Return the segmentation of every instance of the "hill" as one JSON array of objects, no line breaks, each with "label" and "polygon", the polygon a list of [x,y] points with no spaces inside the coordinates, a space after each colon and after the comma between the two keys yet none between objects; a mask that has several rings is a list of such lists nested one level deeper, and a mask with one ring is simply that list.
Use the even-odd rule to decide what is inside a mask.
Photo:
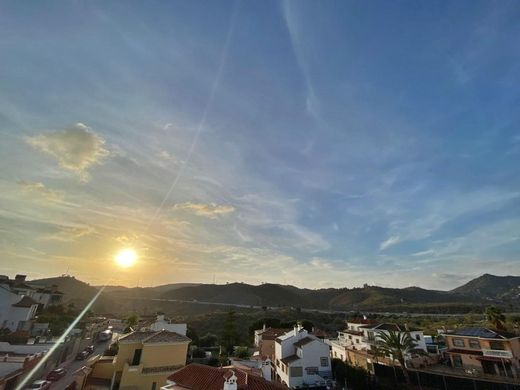
[{"label": "hill", "polygon": [[452,290],[452,292],[486,300],[520,300],[520,276],[497,276],[489,274],[485,274],[474,279],[463,285]]},{"label": "hill", "polygon": [[[365,286],[361,288],[352,288],[304,289],[291,286],[274,284],[251,285],[243,283],[230,283],[225,285],[180,283],[151,287],[141,287],[129,288],[121,286],[108,286],[93,307],[96,312],[111,312],[134,311],[144,307],[151,310],[150,299],[157,299],[163,302],[170,300],[184,301],[201,303],[205,302],[247,306],[296,307],[307,309],[351,311],[361,310],[368,311],[418,312],[440,313],[444,312],[461,313],[476,310],[480,311],[483,306],[491,304],[506,306],[511,310],[517,308],[520,303],[520,277],[510,276],[496,276],[485,274],[451,291],[430,290],[417,287],[399,288],[390,288],[375,286]],[[100,287],[92,286],[70,276],[58,277],[31,281],[30,284],[45,285],[56,284],[61,291],[65,293],[64,303],[72,302],[80,307],[85,305],[97,292]],[[159,301],[154,301],[153,308],[160,307]]]},{"label": "hill", "polygon": [[[97,293],[99,289],[73,277],[74,276],[60,276],[51,278],[32,280],[27,283],[34,286],[47,286],[56,285],[59,291],[64,292],[64,303],[67,304],[72,303],[77,307],[85,307],[88,303]],[[110,310],[113,306],[113,301],[105,294],[101,294],[94,304],[92,309],[98,311],[103,311]]]}]

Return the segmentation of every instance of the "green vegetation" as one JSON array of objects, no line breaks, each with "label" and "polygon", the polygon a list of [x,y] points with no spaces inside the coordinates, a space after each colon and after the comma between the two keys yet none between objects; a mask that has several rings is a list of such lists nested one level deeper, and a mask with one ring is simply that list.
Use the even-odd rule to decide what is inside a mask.
[{"label": "green vegetation", "polygon": [[249,357],[250,356],[249,349],[246,347],[237,347],[235,351],[235,357],[242,359],[245,359]]},{"label": "green vegetation", "polygon": [[221,337],[221,344],[228,355],[232,355],[234,346],[238,344],[239,340],[239,335],[237,331],[235,326],[236,320],[235,312],[231,309],[228,313]]},{"label": "green vegetation", "polygon": [[136,314],[131,314],[125,318],[124,323],[126,326],[125,330],[123,331],[126,333],[130,331],[135,328],[139,321],[139,316]]},{"label": "green vegetation", "polygon": [[37,322],[42,323],[49,323],[49,330],[53,336],[58,336],[62,334],[76,317],[79,313],[74,304],[70,304],[66,307],[62,305],[58,305],[50,306],[39,313],[37,317]]},{"label": "green vegetation", "polygon": [[362,368],[349,365],[339,359],[331,359],[331,365],[333,374],[339,388],[343,388],[348,386],[349,389],[365,389],[367,386],[367,382],[369,378],[367,371]]},{"label": "green vegetation", "polygon": [[488,321],[493,328],[501,330],[505,328],[504,325],[506,318],[504,314],[503,314],[501,310],[494,306],[491,306],[486,309],[485,313],[487,321]]},{"label": "green vegetation", "polygon": [[409,334],[410,333],[403,333],[392,331],[384,332],[379,335],[381,342],[378,348],[387,356],[398,362],[401,366],[407,385],[411,382],[406,368],[405,359],[406,355],[416,350],[416,345]]}]

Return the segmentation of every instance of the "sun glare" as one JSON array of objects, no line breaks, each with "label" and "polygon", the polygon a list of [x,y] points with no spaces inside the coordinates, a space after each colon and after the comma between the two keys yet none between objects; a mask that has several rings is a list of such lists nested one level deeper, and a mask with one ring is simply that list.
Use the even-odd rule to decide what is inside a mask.
[{"label": "sun glare", "polygon": [[121,267],[126,268],[130,267],[134,265],[138,257],[136,252],[132,249],[121,249],[123,250],[119,251],[115,258],[116,263]]}]

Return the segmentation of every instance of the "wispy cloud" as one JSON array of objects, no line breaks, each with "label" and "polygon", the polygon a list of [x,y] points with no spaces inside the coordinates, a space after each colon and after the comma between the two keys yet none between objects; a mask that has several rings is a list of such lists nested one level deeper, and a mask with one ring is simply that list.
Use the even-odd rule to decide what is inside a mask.
[{"label": "wispy cloud", "polygon": [[315,93],[314,87],[311,81],[309,66],[305,58],[300,35],[300,27],[298,19],[293,8],[293,2],[289,0],[284,0],[282,3],[282,9],[284,18],[289,34],[295,57],[305,83],[306,93],[306,104],[307,112],[315,119],[320,119],[320,106],[319,101]]},{"label": "wispy cloud", "polygon": [[400,242],[400,237],[398,236],[392,236],[388,238],[388,239],[381,243],[379,249],[382,251]]},{"label": "wispy cloud", "polygon": [[196,215],[214,219],[220,216],[226,215],[234,212],[235,208],[230,205],[219,205],[215,203],[198,203],[186,202],[184,203],[180,203],[173,206],[173,211],[182,210],[187,211],[192,213]]},{"label": "wispy cloud", "polygon": [[22,180],[18,182],[19,187],[21,188],[23,192],[28,193],[37,197],[44,200],[52,202],[60,202],[65,198],[62,192],[55,191],[48,188],[41,182],[31,182]]},{"label": "wispy cloud", "polygon": [[83,181],[88,180],[89,176],[88,170],[94,165],[101,164],[103,159],[110,153],[105,147],[105,140],[99,135],[93,132],[91,128],[82,123],[76,123],[74,126],[64,129],[25,138],[26,142],[36,149],[55,158],[61,167],[65,169],[73,172]]},{"label": "wispy cloud", "polygon": [[89,226],[58,226],[57,228],[58,230],[54,233],[45,235],[40,238],[43,240],[72,241],[74,241],[80,238],[91,234],[95,232],[95,229]]}]

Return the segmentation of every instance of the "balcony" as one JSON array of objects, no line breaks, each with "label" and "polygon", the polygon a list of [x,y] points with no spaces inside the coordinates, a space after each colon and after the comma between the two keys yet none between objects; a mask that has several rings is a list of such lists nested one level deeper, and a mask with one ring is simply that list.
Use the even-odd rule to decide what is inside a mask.
[{"label": "balcony", "polygon": [[484,356],[494,357],[501,358],[511,359],[513,356],[512,352],[507,350],[502,350],[486,349],[482,349],[483,355]]}]

